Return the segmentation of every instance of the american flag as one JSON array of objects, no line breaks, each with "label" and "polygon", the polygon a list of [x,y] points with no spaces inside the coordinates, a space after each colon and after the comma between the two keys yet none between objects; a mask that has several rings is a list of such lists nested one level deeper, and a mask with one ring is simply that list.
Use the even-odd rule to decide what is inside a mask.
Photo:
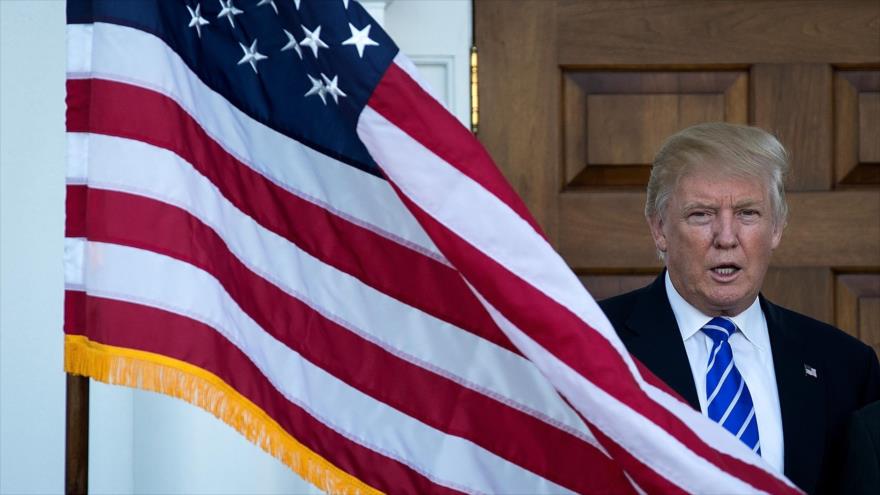
[{"label": "american flag", "polygon": [[431,96],[411,64],[355,0],[68,0],[68,141],[65,330],[67,371],[181,397],[214,413],[320,488],[333,493],[477,493],[798,492],[732,436],[679,400],[628,355],[604,315],[547,241],[529,213],[472,135]]}]

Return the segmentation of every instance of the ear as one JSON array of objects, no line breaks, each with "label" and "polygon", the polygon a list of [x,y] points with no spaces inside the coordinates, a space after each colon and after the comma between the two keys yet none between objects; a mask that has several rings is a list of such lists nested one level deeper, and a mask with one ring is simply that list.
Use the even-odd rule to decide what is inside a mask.
[{"label": "ear", "polygon": [[667,250],[667,239],[663,230],[663,219],[661,213],[657,213],[652,216],[646,218],[657,249],[661,252],[665,253]]},{"label": "ear", "polygon": [[785,225],[777,222],[774,226],[773,229],[771,241],[771,250],[775,250],[778,246],[780,244],[782,235]]}]

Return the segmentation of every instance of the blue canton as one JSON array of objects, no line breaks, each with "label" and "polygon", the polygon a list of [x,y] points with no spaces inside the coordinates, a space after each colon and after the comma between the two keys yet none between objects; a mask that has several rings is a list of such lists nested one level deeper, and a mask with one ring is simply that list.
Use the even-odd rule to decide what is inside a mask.
[{"label": "blue canton", "polygon": [[356,120],[382,76],[399,51],[392,40],[356,1],[343,0],[68,0],[69,24],[107,21],[150,33],[165,41],[202,81],[252,118],[324,154],[377,176],[383,176],[355,133]]}]

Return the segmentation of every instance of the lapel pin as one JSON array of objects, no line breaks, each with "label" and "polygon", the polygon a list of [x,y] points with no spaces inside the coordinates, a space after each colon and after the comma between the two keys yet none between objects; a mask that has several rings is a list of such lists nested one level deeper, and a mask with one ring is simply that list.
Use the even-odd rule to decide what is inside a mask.
[{"label": "lapel pin", "polygon": [[818,378],[817,370],[813,367],[806,364],[804,364],[804,367],[805,375],[815,378]]}]

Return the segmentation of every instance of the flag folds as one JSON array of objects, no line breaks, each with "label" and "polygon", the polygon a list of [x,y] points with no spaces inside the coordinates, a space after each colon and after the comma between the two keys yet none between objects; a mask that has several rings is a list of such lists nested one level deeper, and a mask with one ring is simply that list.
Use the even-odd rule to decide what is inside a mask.
[{"label": "flag folds", "polygon": [[605,317],[545,239],[533,219],[474,138],[427,93],[409,61],[355,0],[100,1],[68,0],[68,153],[65,262],[65,370],[105,381],[167,393],[207,409],[327,493],[480,493],[797,492],[792,486],[721,428],[688,408],[628,355]]}]

